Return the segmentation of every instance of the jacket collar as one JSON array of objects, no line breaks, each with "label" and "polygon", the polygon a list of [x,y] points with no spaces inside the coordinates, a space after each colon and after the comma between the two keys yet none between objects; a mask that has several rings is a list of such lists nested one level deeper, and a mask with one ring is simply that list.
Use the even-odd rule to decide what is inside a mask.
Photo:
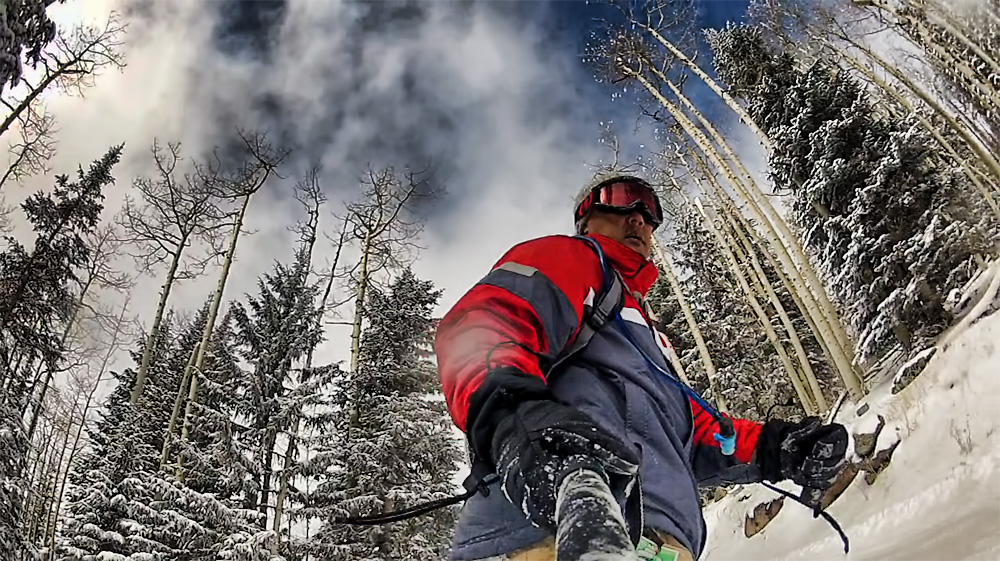
[{"label": "jacket collar", "polygon": [[618,270],[630,290],[638,292],[644,297],[658,277],[658,270],[652,261],[643,257],[633,249],[611,238],[598,234],[586,234],[591,238],[598,242],[611,266]]}]

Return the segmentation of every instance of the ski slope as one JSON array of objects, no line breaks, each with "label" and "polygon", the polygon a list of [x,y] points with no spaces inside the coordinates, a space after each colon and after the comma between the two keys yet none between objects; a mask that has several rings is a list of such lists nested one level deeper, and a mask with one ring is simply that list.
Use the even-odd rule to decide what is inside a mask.
[{"label": "ski slope", "polygon": [[[878,413],[887,420],[876,444],[876,453],[900,441],[890,464],[870,486],[861,472],[828,511],[837,519],[850,539],[851,551],[845,555],[840,537],[823,519],[815,519],[805,507],[786,499],[780,512],[761,532],[749,539],[744,534],[744,520],[757,504],[775,499],[777,494],[757,484],[740,488],[704,510],[710,536],[702,559],[707,561],[796,560],[1000,560],[1000,351],[1000,313],[994,313],[972,324],[973,317],[966,318],[943,341],[923,373],[897,395],[891,395],[892,375],[877,385],[863,401],[871,408],[860,417],[856,413],[861,404],[846,403],[835,419],[848,426],[852,434],[875,428]],[[797,494],[800,489],[789,483],[780,486]]]}]

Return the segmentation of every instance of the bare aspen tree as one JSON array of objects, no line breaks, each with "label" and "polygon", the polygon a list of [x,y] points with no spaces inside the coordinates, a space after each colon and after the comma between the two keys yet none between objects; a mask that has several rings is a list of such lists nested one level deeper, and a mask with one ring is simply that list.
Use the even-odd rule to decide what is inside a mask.
[{"label": "bare aspen tree", "polygon": [[[706,154],[716,167],[726,178],[729,183],[739,191],[742,185],[711,145],[709,141],[699,129],[672,103],[668,100],[643,76],[636,71],[626,70],[651,91],[688,134],[702,152]],[[846,385],[850,388],[855,384],[855,388],[852,392],[857,396],[861,396],[860,379],[854,371],[850,360],[845,351],[846,342],[833,336],[834,344],[827,347],[833,351],[832,358],[837,364]],[[823,326],[831,326],[830,315],[820,312],[817,324]],[[826,297],[821,286],[815,291],[819,296]],[[795,267],[789,263],[789,271],[796,271]],[[794,240],[789,233],[788,240]],[[747,194],[746,199],[752,199]],[[809,268],[807,263],[804,269]],[[802,292],[809,293],[808,289]]]},{"label": "bare aspen tree", "polygon": [[48,543],[48,531],[49,525],[55,505],[58,483],[73,427],[73,420],[80,405],[79,396],[74,396],[72,403],[68,403],[63,406],[62,411],[54,411],[53,425],[56,430],[53,439],[53,444],[59,452],[53,454],[53,458],[44,483],[39,489],[42,500],[42,507],[36,510],[38,516],[33,521],[31,535],[35,542]]},{"label": "bare aspen tree", "polygon": [[43,94],[54,89],[73,95],[82,95],[85,89],[92,85],[97,74],[108,69],[124,68],[123,44],[125,28],[117,14],[112,13],[102,27],[80,26],[67,31],[58,31],[52,40],[39,52],[36,66],[42,70],[37,77],[20,74],[10,88],[0,93],[0,102],[7,111],[0,121],[0,139],[16,126],[19,131],[19,140],[11,142],[11,158],[4,173],[0,178],[0,189],[9,180],[19,180],[29,175],[46,171],[46,161],[54,155],[53,120],[41,104]]},{"label": "bare aspen tree", "polygon": [[[61,337],[61,345],[65,345],[76,327],[78,319],[85,313],[96,324],[106,323],[111,319],[92,302],[92,292],[98,290],[125,293],[133,287],[133,279],[116,268],[115,263],[123,244],[114,225],[104,225],[86,236],[86,242],[91,254],[89,262],[78,278],[77,296],[70,315],[66,320]],[[44,406],[46,394],[56,371],[40,362],[36,370],[35,380],[31,388],[32,396],[37,392],[37,397],[32,397],[32,411],[27,433],[29,439],[32,437],[41,411]]]},{"label": "bare aspen tree", "polygon": [[[817,7],[807,15],[790,9],[789,15],[801,29],[831,51],[836,62],[846,62],[862,74],[867,81],[874,83],[891,98],[900,103],[908,113],[918,118],[946,151],[955,151],[936,129],[919,114],[905,98],[906,93],[918,99],[961,138],[962,142],[989,171],[992,177],[990,182],[995,184],[1000,178],[1000,163],[984,143],[996,144],[997,139],[987,140],[983,135],[996,135],[996,129],[987,130],[973,120],[962,119],[962,111],[954,113],[945,109],[942,98],[956,98],[954,89],[942,96],[934,95],[908,71],[861,42],[857,37],[871,34],[870,24],[866,27],[850,27],[842,21],[845,17],[827,8]],[[888,31],[897,33],[925,50],[933,50],[934,38],[941,39],[941,33],[932,34],[919,22],[926,13],[923,1],[899,11],[882,2],[851,0],[855,6],[871,6],[896,16],[897,20]],[[862,53],[866,59],[890,75],[902,88],[895,88],[866,67],[848,49]],[[991,195],[973,176],[969,165],[962,165],[963,169],[992,208],[997,206]],[[974,50],[967,51],[965,63],[971,64],[978,56]],[[997,97],[993,112],[1000,111],[1000,97]],[[996,87],[987,83],[985,87],[996,94]],[[886,20],[880,17],[881,27],[884,32]],[[944,72],[938,67],[937,72]]]},{"label": "bare aspen tree", "polygon": [[[157,178],[136,178],[132,187],[139,193],[140,201],[127,196],[122,210],[117,219],[124,231],[122,240],[134,248],[132,255],[140,272],[151,273],[162,265],[167,266],[151,328],[148,332],[134,386],[130,395],[130,403],[135,404],[142,393],[153,353],[159,343],[159,333],[169,297],[176,281],[191,279],[203,273],[206,266],[221,254],[222,237],[227,225],[218,186],[221,163],[217,161],[191,164],[189,171],[183,171],[180,144],[169,142],[165,148],[156,142],[151,150]],[[191,257],[189,249],[197,243],[207,248],[200,254]]]},{"label": "bare aspen tree", "polygon": [[[815,6],[806,11],[793,3],[781,2],[775,7],[758,8],[760,14],[784,13],[796,30],[832,53],[832,60],[838,64],[845,62],[903,106],[906,113],[916,116],[947,152],[965,152],[958,147],[950,147],[936,128],[906,101],[905,95],[915,97],[949,128],[955,132],[974,157],[972,162],[959,164],[991,207],[996,206],[991,194],[975,177],[975,159],[987,168],[992,176],[988,182],[996,185],[998,164],[993,154],[1000,141],[996,115],[1000,108],[1000,97],[997,93],[1000,75],[988,72],[993,59],[984,51],[971,43],[958,28],[947,22],[941,7],[932,2],[913,0],[895,4],[879,0],[852,0],[840,6]],[[936,95],[929,90],[930,85],[919,80],[916,73],[885,57],[883,53],[865,45],[861,38],[877,32],[883,37],[897,37],[923,49],[929,56],[920,60],[921,66],[929,61],[936,75],[953,82],[946,90]],[[853,54],[852,49],[890,75],[897,87],[893,87],[888,78],[882,79]],[[776,29],[769,17],[763,17],[764,25],[778,37],[797,50],[802,50],[792,39],[784,38],[784,29]],[[976,108],[947,110],[945,104],[964,100],[963,96],[971,97]],[[988,100],[975,92],[988,91],[991,95]],[[982,118],[976,116],[978,111],[984,111]],[[997,84],[989,83],[993,75]],[[851,11],[850,6],[863,9]],[[964,40],[971,44],[959,45]]]},{"label": "bare aspen tree", "polygon": [[308,171],[303,179],[295,185],[293,197],[302,205],[307,217],[305,222],[299,222],[290,229],[299,235],[299,242],[303,244],[307,262],[311,264],[315,245],[318,239],[321,207],[328,201],[321,186],[320,178],[321,168],[315,167]]},{"label": "bare aspen tree", "polygon": [[[672,81],[658,72],[661,79],[670,89],[675,96],[698,120],[705,131],[709,133],[726,158],[724,163],[734,166],[741,173],[738,178],[734,174],[728,178],[737,195],[746,202],[751,213],[764,230],[767,241],[782,259],[782,263],[789,276],[781,273],[782,282],[793,296],[796,303],[827,356],[836,362],[827,341],[828,334],[833,330],[828,313],[812,294],[814,290],[825,298],[825,294],[817,279],[811,288],[805,279],[813,271],[796,239],[787,228],[787,224],[774,210],[753,177],[727,141]],[[843,355],[842,367],[849,364],[850,355],[846,340],[840,339],[831,343],[841,347],[837,352]],[[796,253],[805,273],[800,275],[791,254]],[[784,237],[778,235],[773,224],[777,224]],[[828,328],[819,329],[818,322],[824,322]],[[783,267],[773,266],[776,270],[781,271]],[[723,190],[723,194],[729,199],[729,194]],[[720,154],[718,161],[723,161]],[[789,247],[794,249],[790,254]]]},{"label": "bare aspen tree", "polygon": [[36,102],[25,108],[17,123],[17,139],[8,143],[9,160],[6,169],[0,179],[0,190],[9,180],[19,182],[30,176],[44,174],[50,171],[48,162],[55,154],[55,119],[40,102]]},{"label": "bare aspen tree", "polygon": [[88,418],[95,407],[94,399],[99,388],[106,375],[113,356],[120,351],[129,332],[128,327],[129,321],[126,317],[130,300],[127,297],[113,325],[105,328],[109,331],[111,339],[105,343],[106,347],[95,370],[89,364],[82,374],[74,378],[71,385],[77,398],[73,401],[80,404],[75,408],[76,416],[69,419],[67,438],[72,431],[72,443],[68,437],[64,446],[64,452],[69,454],[61,465],[61,471],[57,475],[53,505],[50,512],[45,535],[48,553],[46,559],[52,561],[56,560],[55,539],[67,482],[77,455],[83,448],[81,442]]},{"label": "bare aspen tree", "polygon": [[[653,61],[646,45],[638,37],[622,35],[614,39],[615,43],[606,45],[603,55],[607,65],[604,70],[613,79],[627,79],[636,81],[658,102],[683,129],[700,150],[741,196],[753,204],[749,207],[756,212],[767,208],[767,216],[758,219],[762,225],[772,225],[781,231],[782,237],[774,236],[773,242],[778,255],[788,259],[785,265],[792,279],[796,278],[794,272],[801,271],[807,289],[800,292],[805,299],[808,291],[818,304],[814,314],[815,323],[821,335],[827,339],[827,347],[831,352],[831,356],[852,396],[858,399],[863,393],[859,374],[854,370],[852,349],[837,313],[795,237],[782,218],[778,215],[753,183],[749,186],[758,191],[752,196],[745,191],[742,184],[706,136],[677,105],[669,100],[652,80],[665,80],[665,75]],[[794,266],[789,250],[794,253],[801,268]]]},{"label": "bare aspen tree", "polygon": [[52,494],[51,490],[57,469],[56,463],[60,448],[60,441],[67,430],[64,420],[71,415],[67,412],[71,406],[61,391],[50,396],[54,406],[44,415],[43,425],[37,434],[38,439],[32,446],[34,453],[28,482],[30,491],[24,535],[30,541],[34,541],[37,533],[41,528],[43,519],[47,513]]},{"label": "bare aspen tree", "polygon": [[[353,297],[354,315],[352,323],[350,373],[357,373],[366,292],[377,274],[384,270],[401,268],[407,258],[408,250],[415,247],[414,240],[422,229],[422,225],[412,216],[412,212],[419,201],[436,195],[429,171],[407,172],[401,177],[390,166],[379,170],[369,169],[361,180],[363,192],[361,200],[347,206],[348,237],[359,246],[360,256],[356,265],[349,272],[356,289]],[[356,399],[352,399],[350,409],[351,427],[357,423]]]},{"label": "bare aspen tree", "polygon": [[685,22],[681,25],[689,25],[696,7],[690,1],[687,5],[670,2],[636,3],[619,0],[610,0],[611,4],[617,7],[630,24],[635,26],[661,46],[673,57],[696,76],[732,110],[739,118],[759,139],[762,144],[769,152],[772,148],[772,143],[768,136],[743,107],[716,81],[707,74],[692,58],[688,56],[673,42],[668,39],[665,34],[666,30],[677,25],[678,20]]},{"label": "bare aspen tree", "polygon": [[[799,336],[788,314],[765,274],[758,258],[757,252],[739,226],[733,214],[739,213],[709,170],[707,165],[692,149],[692,155],[695,159],[698,167],[713,192],[703,192],[704,196],[713,203],[723,217],[720,231],[725,235],[727,244],[735,248],[741,248],[746,258],[739,261],[751,263],[753,274],[748,275],[758,283],[776,313],[794,350],[802,375],[809,387],[814,402],[820,414],[826,413],[827,407],[826,401]],[[728,220],[729,228],[725,228]]]},{"label": "bare aspen tree", "polygon": [[995,181],[1000,179],[1000,163],[994,155],[990,153],[970,131],[959,123],[954,116],[950,114],[936,98],[894,66],[888,63],[870,49],[853,40],[849,40],[851,45],[866,55],[907,88],[947,123],[949,127],[957,133],[989,170]]},{"label": "bare aspen tree", "polygon": [[1000,132],[997,124],[1000,120],[1000,83],[1000,70],[994,56],[988,53],[940,15],[941,11],[933,8],[934,4],[923,0],[908,0],[900,3],[883,0],[851,0],[852,5],[876,11],[883,21],[891,21],[898,32],[923,49],[939,74],[947,78],[956,90],[960,90],[981,113],[995,148]]},{"label": "bare aspen tree", "polygon": [[[63,338],[74,340],[66,347],[66,359],[60,371],[68,372],[68,380],[54,388],[33,418],[33,445],[38,463],[32,471],[36,474],[33,487],[34,500],[28,535],[42,547],[48,542],[61,496],[57,491],[61,488],[61,479],[65,477],[73,460],[73,454],[69,443],[72,439],[75,419],[80,411],[89,410],[98,382],[86,375],[95,361],[99,360],[100,347],[105,346],[100,340],[104,331],[119,333],[125,323],[122,314],[115,318],[107,318],[103,311],[94,310],[88,303],[79,307],[86,308],[87,314],[77,314],[73,336]],[[91,275],[103,267],[91,267],[89,271]]]},{"label": "bare aspen tree", "polygon": [[[194,360],[185,369],[179,391],[183,391],[186,380],[190,380],[181,431],[181,441],[187,440],[190,429],[190,419],[197,399],[200,375],[208,349],[230,270],[234,259],[238,241],[242,233],[246,212],[252,197],[260,191],[288,155],[287,151],[277,149],[268,143],[263,133],[239,131],[238,135],[244,152],[242,161],[236,171],[226,175],[217,176],[215,183],[211,185],[213,191],[239,201],[239,206],[232,227],[229,245],[225,255],[216,289],[214,293],[200,342],[196,348]],[[183,479],[182,461],[178,460],[178,478]],[[168,427],[168,435],[172,435],[173,427]]]},{"label": "bare aspen tree", "polygon": [[769,316],[764,310],[750,286],[733,253],[730,245],[716,226],[714,213],[706,209],[699,199],[695,199],[694,204],[704,221],[706,228],[714,235],[734,277],[746,296],[746,300],[755,313],[763,328],[768,339],[775,351],[805,411],[809,414],[814,414],[819,411],[817,405],[802,382],[773,326]]}]

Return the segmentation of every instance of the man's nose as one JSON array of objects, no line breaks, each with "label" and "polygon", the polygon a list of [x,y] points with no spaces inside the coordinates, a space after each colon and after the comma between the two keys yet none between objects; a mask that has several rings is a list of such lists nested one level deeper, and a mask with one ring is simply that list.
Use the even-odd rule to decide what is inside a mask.
[{"label": "man's nose", "polygon": [[628,221],[633,224],[639,226],[644,225],[645,221],[643,214],[639,211],[635,210],[628,215]]}]

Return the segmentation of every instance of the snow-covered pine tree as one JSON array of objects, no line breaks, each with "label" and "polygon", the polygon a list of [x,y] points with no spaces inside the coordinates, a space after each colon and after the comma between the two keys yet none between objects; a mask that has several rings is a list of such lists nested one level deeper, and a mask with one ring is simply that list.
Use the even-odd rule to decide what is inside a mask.
[{"label": "snow-covered pine tree", "polygon": [[272,271],[261,276],[258,282],[258,295],[246,296],[246,303],[234,304],[228,319],[235,353],[241,361],[241,366],[230,379],[221,384],[221,408],[229,409],[231,417],[244,424],[237,438],[244,458],[246,477],[243,487],[245,506],[258,510],[257,523],[261,531],[271,530],[284,454],[287,454],[287,433],[305,408],[317,405],[325,400],[322,390],[329,384],[334,367],[302,369],[302,361],[322,340],[321,326],[316,319],[322,311],[315,306],[319,287],[309,280],[309,254],[301,249],[291,264],[276,264]]},{"label": "snow-covered pine tree", "polygon": [[[82,559],[102,553],[127,555],[135,551],[135,544],[125,545],[125,536],[129,533],[120,528],[122,520],[133,518],[124,508],[132,498],[120,489],[121,482],[130,475],[141,472],[149,472],[156,467],[152,462],[156,439],[142,428],[144,414],[157,418],[157,402],[145,400],[134,408],[128,405],[128,395],[136,372],[131,367],[121,372],[112,372],[118,383],[107,399],[96,423],[87,430],[90,446],[72,469],[66,491],[67,503],[63,516],[61,533],[57,539],[58,559]],[[174,324],[173,314],[168,314],[163,323],[164,336],[158,340],[158,345],[153,351],[158,368],[169,360]],[[156,379],[164,384],[169,383],[161,367]],[[141,360],[141,352],[133,349],[130,353],[133,360]]]},{"label": "snow-covered pine tree", "polygon": [[[329,505],[324,524],[311,540],[315,557],[335,561],[402,560],[425,561],[443,559],[449,547],[456,514],[454,508],[444,508],[420,517],[378,527],[357,527],[337,523],[337,517],[382,514],[453,494],[456,489],[452,478],[463,453],[450,432],[450,422],[440,396],[430,352],[434,322],[430,314],[440,295],[431,282],[418,279],[408,268],[393,281],[387,292],[372,290],[366,298],[365,315],[369,322],[361,339],[359,367],[349,388],[342,389],[343,398],[357,398],[358,423],[348,433],[346,425],[313,459],[327,463],[328,482],[313,495],[315,500]],[[350,422],[347,404],[341,402],[342,426]]]},{"label": "snow-covered pine tree", "polygon": [[43,58],[42,53],[47,44],[56,37],[56,24],[47,16],[46,9],[54,0],[13,0],[4,3],[3,9],[0,13],[0,92],[9,85],[12,87],[18,83],[22,75],[24,63],[35,67]]},{"label": "snow-covered pine tree", "polygon": [[852,329],[861,360],[871,361],[895,345],[919,351],[924,341],[938,334],[952,321],[943,302],[948,292],[964,283],[975,270],[976,255],[994,250],[997,225],[968,198],[967,178],[939,166],[933,141],[915,124],[876,113],[864,89],[844,71],[831,68],[821,61],[801,70],[791,55],[769,51],[758,28],[732,25],[725,30],[708,34],[718,73],[736,94],[747,100],[750,112],[775,142],[770,162],[776,189],[792,193],[792,215],[829,290]]},{"label": "snow-covered pine tree", "polygon": [[[184,558],[194,560],[224,559],[261,560],[266,547],[258,543],[252,524],[253,512],[241,509],[224,495],[204,484],[198,489],[178,481],[171,471],[159,471],[164,432],[183,370],[201,335],[207,312],[204,308],[175,336],[172,321],[167,321],[149,367],[148,383],[139,401],[133,405],[128,402],[137,372],[133,367],[117,375],[119,383],[105,404],[106,413],[91,433],[92,447],[74,468],[67,491],[68,499],[57,547],[56,559],[77,560],[96,558],[122,560],[132,557],[152,560]],[[184,450],[195,458],[187,461],[200,469],[199,474],[211,472],[211,455],[193,447]],[[131,354],[137,366],[142,363],[143,347],[141,341]],[[213,352],[207,366],[216,371],[224,368],[210,362],[216,358]],[[224,472],[223,466],[216,466],[216,472]]]},{"label": "snow-covered pine tree", "polygon": [[64,351],[60,335],[62,323],[72,310],[75,300],[72,290],[80,270],[88,264],[90,253],[83,237],[96,229],[103,206],[104,189],[114,181],[111,172],[120,157],[122,145],[111,149],[86,170],[79,168],[77,181],[71,182],[68,175],[57,175],[55,189],[50,193],[36,192],[21,205],[37,236],[30,250],[13,238],[7,238],[7,248],[0,256],[0,384],[4,390],[0,394],[0,558],[16,559],[24,544],[21,529],[22,510],[27,490],[23,474],[28,450],[28,440],[22,418],[35,382],[36,365],[43,362],[50,371],[59,367]]}]

